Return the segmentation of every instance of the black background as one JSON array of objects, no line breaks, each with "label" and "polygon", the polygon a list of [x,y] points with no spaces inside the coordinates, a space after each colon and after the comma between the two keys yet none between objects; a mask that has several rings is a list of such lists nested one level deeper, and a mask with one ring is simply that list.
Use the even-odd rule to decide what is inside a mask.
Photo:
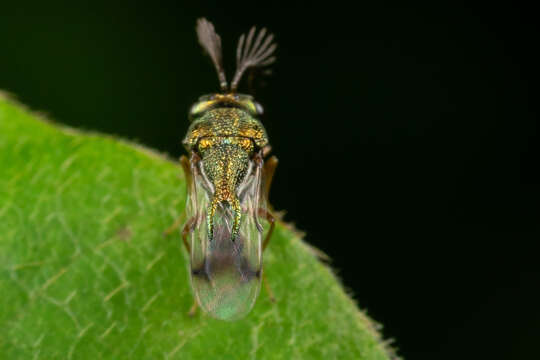
[{"label": "black background", "polygon": [[194,31],[195,18],[207,16],[221,34],[230,79],[234,68],[234,51],[238,36],[253,24],[267,26],[277,37],[279,48],[273,75],[261,80],[255,95],[267,110],[264,122],[280,162],[271,195],[275,208],[287,210],[286,219],[307,233],[306,240],[332,256],[333,265],[362,308],[384,325],[384,336],[394,338],[400,354],[408,359],[536,359],[540,330],[538,251],[533,247],[539,240],[538,103],[538,19],[533,9],[513,4],[437,2],[415,3],[392,1],[347,5],[337,2],[314,3],[234,2],[95,2],[41,1],[24,6],[3,2],[0,14],[0,88],[15,94],[21,101],[68,125],[121,135],[176,156],[184,153],[180,143],[188,126],[187,111],[199,95],[219,90],[215,71],[198,46]]}]

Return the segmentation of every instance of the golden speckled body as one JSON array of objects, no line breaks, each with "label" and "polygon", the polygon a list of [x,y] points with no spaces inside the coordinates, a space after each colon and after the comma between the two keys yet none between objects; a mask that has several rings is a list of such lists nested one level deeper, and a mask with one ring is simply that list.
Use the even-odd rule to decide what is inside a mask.
[{"label": "golden speckled body", "polygon": [[247,107],[232,96],[225,97],[221,94],[222,100],[218,102],[214,99],[208,101],[212,106],[192,115],[194,119],[183,142],[188,150],[198,155],[201,159],[205,176],[212,185],[214,192],[207,219],[209,237],[213,232],[213,217],[219,204],[228,204],[236,214],[232,232],[233,239],[238,233],[241,216],[240,202],[238,198],[237,190],[247,173],[252,157],[259,151],[268,146],[268,140],[265,129],[252,111],[252,107]]},{"label": "golden speckled body", "polygon": [[[191,123],[183,143],[189,153],[190,159],[183,155],[180,160],[186,177],[187,195],[182,236],[184,244],[190,255],[191,283],[196,303],[208,314],[220,320],[235,320],[248,314],[257,299],[264,276],[262,256],[274,230],[275,220],[267,206],[269,189],[277,162],[276,156],[265,159],[270,150],[266,132],[259,119],[263,112],[262,106],[249,95],[237,93],[238,87],[245,71],[260,70],[275,62],[273,36],[263,29],[257,33],[254,27],[246,34],[240,36],[236,53],[236,70],[229,84],[223,67],[221,38],[208,20],[202,18],[197,20],[196,28],[198,41],[210,58],[217,72],[221,90],[217,93],[201,96],[192,106],[189,113]],[[265,225],[269,225],[265,236]]]}]

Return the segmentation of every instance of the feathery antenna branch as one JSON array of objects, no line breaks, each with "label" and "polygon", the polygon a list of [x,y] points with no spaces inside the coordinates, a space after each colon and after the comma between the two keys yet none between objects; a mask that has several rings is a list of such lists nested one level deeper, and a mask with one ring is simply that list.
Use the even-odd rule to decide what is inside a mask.
[{"label": "feathery antenna branch", "polygon": [[246,37],[243,33],[240,38],[237,49],[237,68],[232,82],[231,83],[231,91],[234,92],[237,88],[242,76],[247,69],[255,67],[262,67],[270,65],[276,60],[275,56],[272,56],[278,44],[272,42],[274,38],[273,34],[266,35],[266,28],[263,28],[258,34],[254,42],[253,41],[257,29],[253,26]]},{"label": "feathery antenna branch", "polygon": [[[250,68],[263,67],[272,64],[276,59],[273,54],[277,47],[277,44],[273,42],[274,37],[273,34],[267,34],[266,27],[257,33],[256,28],[252,27],[247,35],[242,34],[239,41],[236,53],[236,71],[230,86],[230,91],[235,92],[244,73]],[[223,65],[222,58],[221,38],[215,31],[213,24],[204,18],[198,18],[196,29],[200,44],[210,57],[216,69],[220,83],[221,90],[225,92],[229,90]]]},{"label": "feathery antenna branch", "polygon": [[200,44],[209,55],[216,69],[220,83],[221,91],[227,91],[228,85],[222,61],[222,55],[221,38],[215,31],[213,24],[204,18],[197,19],[196,31],[198,36],[198,40]]}]

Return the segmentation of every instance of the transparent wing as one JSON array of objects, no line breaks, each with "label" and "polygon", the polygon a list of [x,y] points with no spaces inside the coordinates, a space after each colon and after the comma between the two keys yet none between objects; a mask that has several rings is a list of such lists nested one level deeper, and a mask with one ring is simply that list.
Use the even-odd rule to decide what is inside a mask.
[{"label": "transparent wing", "polygon": [[253,160],[244,181],[238,189],[238,196],[241,203],[242,213],[239,236],[232,242],[231,237],[234,215],[227,205],[219,206],[214,217],[214,229],[213,238],[209,241],[206,221],[207,211],[214,190],[212,185],[204,175],[202,161],[191,165],[193,177],[186,211],[189,219],[194,218],[194,225],[190,234],[191,254],[191,281],[194,294],[201,308],[216,318],[230,320],[242,317],[250,311],[254,304],[260,289],[260,281],[262,273],[262,243],[263,229],[259,217],[259,208],[265,208],[264,198],[261,194],[261,168]]}]

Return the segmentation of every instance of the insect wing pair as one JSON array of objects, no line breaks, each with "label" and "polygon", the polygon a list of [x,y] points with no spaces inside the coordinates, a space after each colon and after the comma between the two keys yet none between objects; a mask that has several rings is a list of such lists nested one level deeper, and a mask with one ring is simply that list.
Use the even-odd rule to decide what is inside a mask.
[{"label": "insect wing pair", "polygon": [[[249,313],[257,298],[260,288],[263,269],[262,253],[270,239],[273,228],[273,220],[265,205],[264,186],[272,177],[267,165],[266,172],[251,160],[250,172],[242,184],[243,190],[240,197],[242,219],[238,236],[233,240],[231,235],[234,219],[233,211],[226,205],[219,205],[215,215],[213,235],[210,239],[207,229],[208,208],[211,202],[211,192],[204,174],[201,161],[183,162],[191,178],[188,182],[188,202],[186,208],[186,214],[190,220],[186,223],[184,232],[187,236],[187,246],[190,252],[191,283],[197,303],[204,311],[214,317],[225,320],[239,319]],[[270,222],[268,230],[264,232],[264,222]]]}]

